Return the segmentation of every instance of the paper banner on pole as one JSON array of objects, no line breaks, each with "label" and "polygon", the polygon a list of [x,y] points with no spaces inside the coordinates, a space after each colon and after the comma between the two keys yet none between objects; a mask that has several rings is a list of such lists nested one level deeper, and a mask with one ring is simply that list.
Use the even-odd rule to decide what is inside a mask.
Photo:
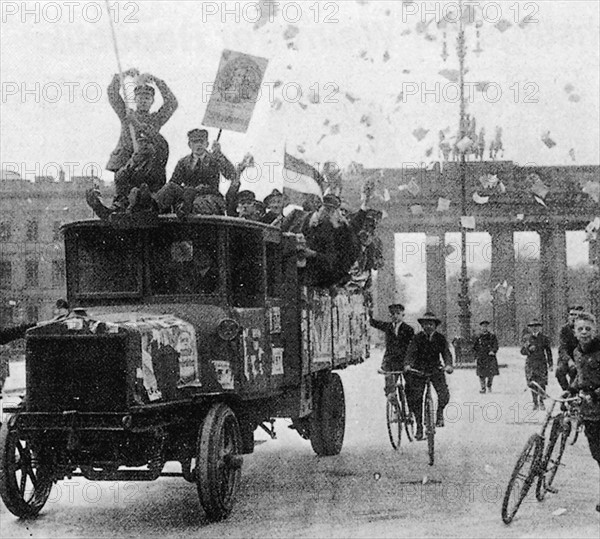
[{"label": "paper banner on pole", "polygon": [[480,204],[485,204],[489,202],[489,196],[481,196],[476,192],[474,192],[472,196],[473,199],[475,203]]},{"label": "paper banner on pole", "polygon": [[461,216],[461,224],[462,228],[469,229],[475,229],[476,225],[474,216]]},{"label": "paper banner on pole", "polygon": [[245,133],[248,128],[256,102],[260,96],[261,86],[268,63],[267,59],[225,49],[222,54],[212,93],[209,100],[202,123],[205,126]]},{"label": "paper banner on pole", "polygon": [[451,201],[447,198],[439,197],[438,200],[437,211],[440,212],[447,211],[449,210]]}]

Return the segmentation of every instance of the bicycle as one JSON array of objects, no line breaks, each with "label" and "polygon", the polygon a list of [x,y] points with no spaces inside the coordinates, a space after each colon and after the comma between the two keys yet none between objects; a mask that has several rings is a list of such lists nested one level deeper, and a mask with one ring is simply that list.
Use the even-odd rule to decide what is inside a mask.
[{"label": "bicycle", "polygon": [[412,373],[425,379],[425,386],[423,396],[423,416],[422,418],[425,431],[425,436],[427,440],[429,461],[429,465],[433,467],[435,455],[435,441],[436,419],[436,408],[433,396],[433,391],[432,374],[428,374],[415,369],[409,368],[406,372]]},{"label": "bicycle", "polygon": [[[531,435],[520,454],[511,475],[504,497],[502,507],[502,519],[505,524],[510,524],[537,477],[536,498],[539,502],[544,499],[547,492],[556,493],[557,491],[552,485],[561,464],[561,460],[569,437],[574,427],[575,433],[571,446],[576,442],[579,430],[579,420],[577,403],[580,402],[581,396],[566,397],[567,393],[560,397],[551,397],[537,382],[533,382],[529,385],[533,390],[537,391],[542,398],[548,398],[551,402],[547,410],[545,419],[540,432]],[[561,410],[558,414],[553,416],[553,411],[557,403],[562,403]],[[546,433],[551,424],[548,439],[546,444]],[[518,479],[523,481],[519,491]]]},{"label": "bicycle", "polygon": [[396,376],[395,390],[394,394],[395,400],[391,402],[388,397],[386,404],[386,418],[388,435],[393,449],[397,450],[400,448],[403,428],[405,430],[408,441],[412,442],[414,439],[414,428],[415,424],[414,415],[410,412],[406,395],[404,379],[402,371],[390,371],[378,370],[379,374]]}]

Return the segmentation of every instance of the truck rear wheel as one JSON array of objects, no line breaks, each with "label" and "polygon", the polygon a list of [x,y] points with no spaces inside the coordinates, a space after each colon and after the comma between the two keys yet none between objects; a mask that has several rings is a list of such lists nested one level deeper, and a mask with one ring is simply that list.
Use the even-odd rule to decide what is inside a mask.
[{"label": "truck rear wheel", "polygon": [[196,481],[201,504],[209,521],[218,521],[227,517],[231,512],[241,477],[242,454],[242,441],[238,422],[232,410],[226,404],[218,403],[211,407],[199,430],[197,445]]},{"label": "truck rear wheel", "polygon": [[313,394],[313,411],[311,416],[310,437],[311,445],[316,454],[320,456],[330,456],[339,454],[343,445],[345,426],[345,401],[343,385],[341,379],[337,373],[326,373],[328,374],[317,378]]},{"label": "truck rear wheel", "polygon": [[31,518],[36,516],[41,510],[49,497],[52,486],[52,479],[49,468],[41,463],[37,455],[33,451],[29,441],[19,436],[19,431],[14,426],[16,415],[0,426],[0,495],[6,507],[11,513],[20,518]]}]

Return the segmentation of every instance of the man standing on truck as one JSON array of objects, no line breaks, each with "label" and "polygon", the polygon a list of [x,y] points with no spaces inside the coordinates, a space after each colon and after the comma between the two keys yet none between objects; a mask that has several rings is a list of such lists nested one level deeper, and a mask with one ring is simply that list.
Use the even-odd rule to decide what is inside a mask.
[{"label": "man standing on truck", "polygon": [[449,401],[450,397],[444,371],[450,375],[453,371],[453,359],[445,336],[436,330],[442,322],[431,312],[426,312],[418,321],[422,328],[421,332],[417,333],[410,343],[405,358],[405,373],[407,397],[410,409],[415,415],[417,440],[423,440],[423,397],[426,381],[424,377],[410,371],[414,369],[429,375],[438,397],[437,419],[436,427],[444,427],[443,411]]},{"label": "man standing on truck", "polygon": [[[134,143],[132,139],[130,126],[133,126],[133,131],[136,138],[142,133],[152,139],[156,139],[157,146],[166,147],[168,157],[168,144],[159,132],[177,109],[178,103],[174,95],[164,81],[150,74],[140,75],[137,69],[133,68],[124,72],[123,76],[137,77],[137,84],[134,89],[136,111],[129,109],[119,92],[121,83],[119,74],[115,74],[107,90],[109,102],[121,122],[121,134],[116,147],[113,151],[106,166],[108,171],[117,172],[126,165],[134,150]],[[150,112],[155,98],[155,90],[152,83],[158,88],[163,100],[163,104],[157,112]]]},{"label": "man standing on truck", "polygon": [[[404,322],[405,308],[403,304],[392,304],[388,307],[390,314],[391,322],[385,322],[373,318],[373,311],[369,309],[369,321],[371,326],[381,331],[385,332],[385,350],[383,360],[381,366],[381,370],[386,372],[393,371],[399,372],[403,370],[405,357],[408,347],[415,333],[413,327]],[[395,385],[399,374],[386,374],[384,390],[387,398],[395,403]]]}]

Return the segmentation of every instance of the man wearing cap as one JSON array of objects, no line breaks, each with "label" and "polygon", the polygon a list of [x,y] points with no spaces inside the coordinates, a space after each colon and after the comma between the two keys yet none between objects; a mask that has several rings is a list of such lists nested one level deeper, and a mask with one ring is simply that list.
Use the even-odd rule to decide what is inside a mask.
[{"label": "man wearing cap", "polygon": [[[583,398],[579,411],[584,427],[584,431],[588,441],[590,451],[593,458],[600,465],[600,339],[597,335],[597,326],[595,317],[591,314],[579,311],[574,324],[574,330],[578,343],[573,353],[577,369],[577,375],[572,386],[573,391],[582,393]],[[596,511],[600,511],[600,501],[596,506]]]},{"label": "man wearing cap", "polygon": [[273,189],[271,193],[264,198],[263,202],[266,210],[264,215],[261,219],[262,222],[276,226],[279,226],[283,217],[283,210],[285,203],[284,195],[277,189]]},{"label": "man wearing cap", "polygon": [[[385,350],[381,367],[381,371],[402,371],[404,368],[404,360],[408,346],[415,333],[413,327],[403,321],[405,313],[405,307],[401,304],[392,304],[388,307],[390,314],[391,322],[381,321],[373,318],[373,311],[369,309],[369,321],[371,326],[385,333]],[[387,398],[394,400],[395,386],[398,374],[392,374],[390,375],[385,375],[385,385],[384,390]]]},{"label": "man wearing cap", "polygon": [[480,393],[485,393],[487,386],[487,390],[490,394],[492,391],[493,377],[499,375],[498,363],[496,355],[499,348],[497,339],[495,335],[489,331],[490,322],[486,320],[480,321],[480,333],[475,340],[473,347],[476,357],[476,373],[480,381]]},{"label": "man wearing cap", "polygon": [[216,140],[213,144],[212,152],[208,152],[208,132],[203,129],[192,129],[188,134],[188,144],[193,153],[179,160],[170,180],[156,195],[156,200],[161,213],[167,213],[174,207],[178,217],[185,217],[191,213],[207,215],[214,214],[225,215],[225,199],[219,190],[220,179],[221,175],[232,181],[236,178],[236,170],[229,160],[222,154],[220,145]]},{"label": "man wearing cap", "polygon": [[262,215],[254,192],[247,190],[242,190],[237,194],[236,199],[237,204],[236,209],[236,215],[241,218],[256,221],[260,221]]},{"label": "man wearing cap", "polygon": [[560,331],[557,366],[555,374],[558,381],[563,390],[567,390],[569,386],[575,379],[577,372],[573,354],[578,342],[574,332],[574,326],[577,316],[585,309],[581,306],[574,306],[569,308],[568,317],[568,323],[562,327]]},{"label": "man wearing cap", "polygon": [[[524,342],[520,353],[526,357],[525,368],[526,380],[528,384],[535,382],[545,389],[548,382],[548,369],[553,371],[553,358],[549,340],[547,336],[541,333],[542,322],[535,318],[528,323],[529,334],[524,337]],[[545,410],[543,398],[538,392],[532,389],[532,397],[534,410],[540,409]]]},{"label": "man wearing cap", "polygon": [[430,377],[438,397],[437,419],[436,424],[439,428],[444,426],[443,412],[450,399],[449,391],[445,377],[444,371],[450,375],[453,371],[453,359],[445,336],[438,332],[437,329],[441,322],[432,312],[426,312],[418,321],[422,328],[421,332],[417,333],[408,346],[405,359],[405,374],[408,404],[415,415],[416,425],[416,439],[423,439],[423,425],[422,421],[423,409],[422,403],[426,380],[422,376],[412,373],[411,368],[432,376]]},{"label": "man wearing cap", "polygon": [[[142,133],[151,138],[160,140],[160,147],[166,146],[168,155],[168,146],[165,139],[159,133],[160,129],[171,117],[178,106],[177,100],[164,81],[150,74],[139,75],[138,69],[132,68],[123,73],[123,76],[138,77],[145,82],[137,84],[134,90],[136,110],[132,111],[126,105],[119,92],[120,88],[120,74],[115,74],[107,90],[109,102],[121,122],[121,133],[117,146],[113,151],[106,166],[107,170],[115,173],[125,165],[133,154],[134,146],[131,138],[130,125],[133,125],[136,138]],[[149,112],[154,102],[155,91],[151,82],[159,89],[164,103],[157,112]]]}]

